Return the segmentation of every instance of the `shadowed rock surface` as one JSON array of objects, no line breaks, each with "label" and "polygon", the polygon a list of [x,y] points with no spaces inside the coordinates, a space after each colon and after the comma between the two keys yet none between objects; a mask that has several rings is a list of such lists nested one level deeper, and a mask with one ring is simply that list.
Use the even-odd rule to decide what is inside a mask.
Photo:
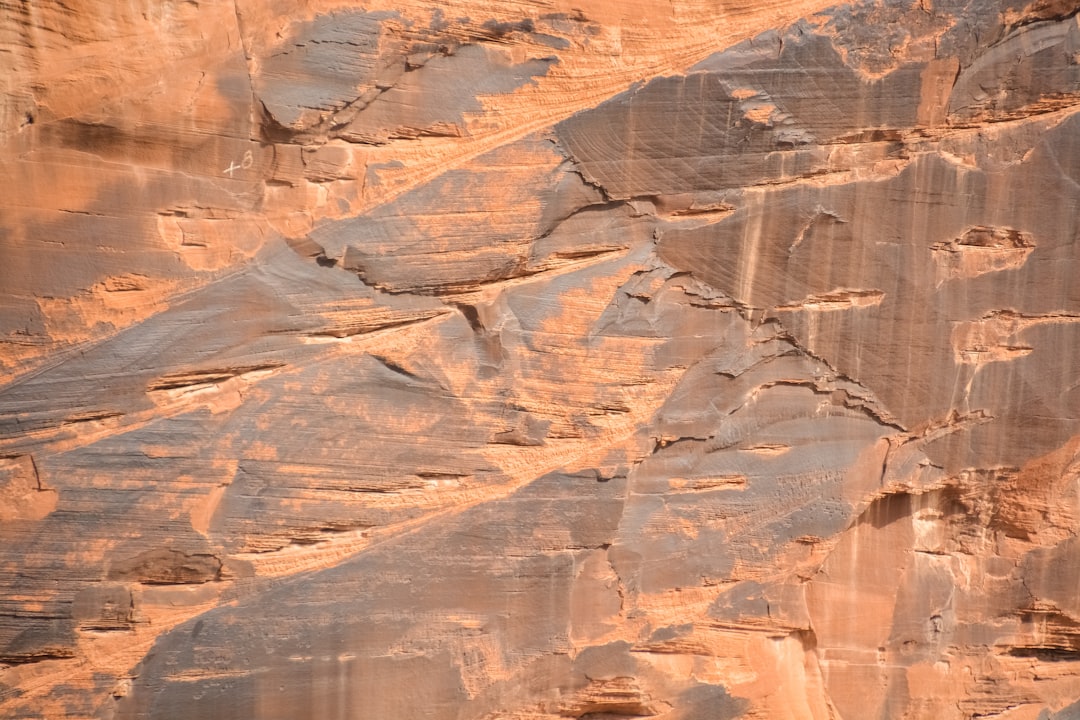
[{"label": "shadowed rock surface", "polygon": [[835,3],[820,0],[569,3],[560,1],[126,3],[0,3],[0,283],[0,718],[188,719],[415,718],[458,720],[853,718],[1064,720],[1080,714],[1080,116],[1080,16],[1074,2],[966,0]]}]

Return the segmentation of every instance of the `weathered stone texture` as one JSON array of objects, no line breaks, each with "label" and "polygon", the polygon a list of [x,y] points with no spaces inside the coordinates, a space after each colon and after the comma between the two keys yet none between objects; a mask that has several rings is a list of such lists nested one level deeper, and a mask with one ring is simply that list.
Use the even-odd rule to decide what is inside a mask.
[{"label": "weathered stone texture", "polygon": [[1065,0],[633,1],[582,6],[564,0],[116,2],[0,3],[0,717],[136,720],[386,718],[457,720],[852,718],[1063,720],[1080,716],[1080,10]]}]

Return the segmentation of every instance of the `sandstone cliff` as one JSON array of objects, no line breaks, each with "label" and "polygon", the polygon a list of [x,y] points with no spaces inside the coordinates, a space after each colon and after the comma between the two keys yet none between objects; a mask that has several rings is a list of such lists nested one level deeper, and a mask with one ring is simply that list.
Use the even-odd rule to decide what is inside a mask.
[{"label": "sandstone cliff", "polygon": [[1080,717],[1080,9],[1073,0],[902,0],[833,5],[822,0],[460,0],[23,1],[0,4],[0,716],[5,718],[238,719],[342,718],[472,720],[814,718],[1065,720]]}]

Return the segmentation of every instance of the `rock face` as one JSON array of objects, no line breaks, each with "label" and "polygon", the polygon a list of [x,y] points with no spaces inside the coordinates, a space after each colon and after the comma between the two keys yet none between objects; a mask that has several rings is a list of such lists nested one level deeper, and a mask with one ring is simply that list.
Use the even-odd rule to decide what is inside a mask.
[{"label": "rock face", "polygon": [[428,718],[439,720],[858,718],[1061,720],[1080,717],[1080,9],[1064,0],[902,0],[832,5],[820,0],[636,0],[583,7],[564,0],[113,2],[0,2],[0,278],[0,716],[7,718],[223,719]]}]

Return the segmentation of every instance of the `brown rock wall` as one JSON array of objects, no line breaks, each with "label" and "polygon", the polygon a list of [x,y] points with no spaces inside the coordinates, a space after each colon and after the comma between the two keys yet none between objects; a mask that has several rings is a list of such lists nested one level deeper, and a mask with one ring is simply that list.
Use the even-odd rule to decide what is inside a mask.
[{"label": "brown rock wall", "polygon": [[567,2],[236,2],[0,3],[0,648],[0,716],[14,718],[432,718],[528,720],[567,718],[977,718],[1065,720],[1080,708],[1078,493],[1080,489],[1080,215],[1080,17],[1068,2],[729,2],[636,0],[583,7]]}]

